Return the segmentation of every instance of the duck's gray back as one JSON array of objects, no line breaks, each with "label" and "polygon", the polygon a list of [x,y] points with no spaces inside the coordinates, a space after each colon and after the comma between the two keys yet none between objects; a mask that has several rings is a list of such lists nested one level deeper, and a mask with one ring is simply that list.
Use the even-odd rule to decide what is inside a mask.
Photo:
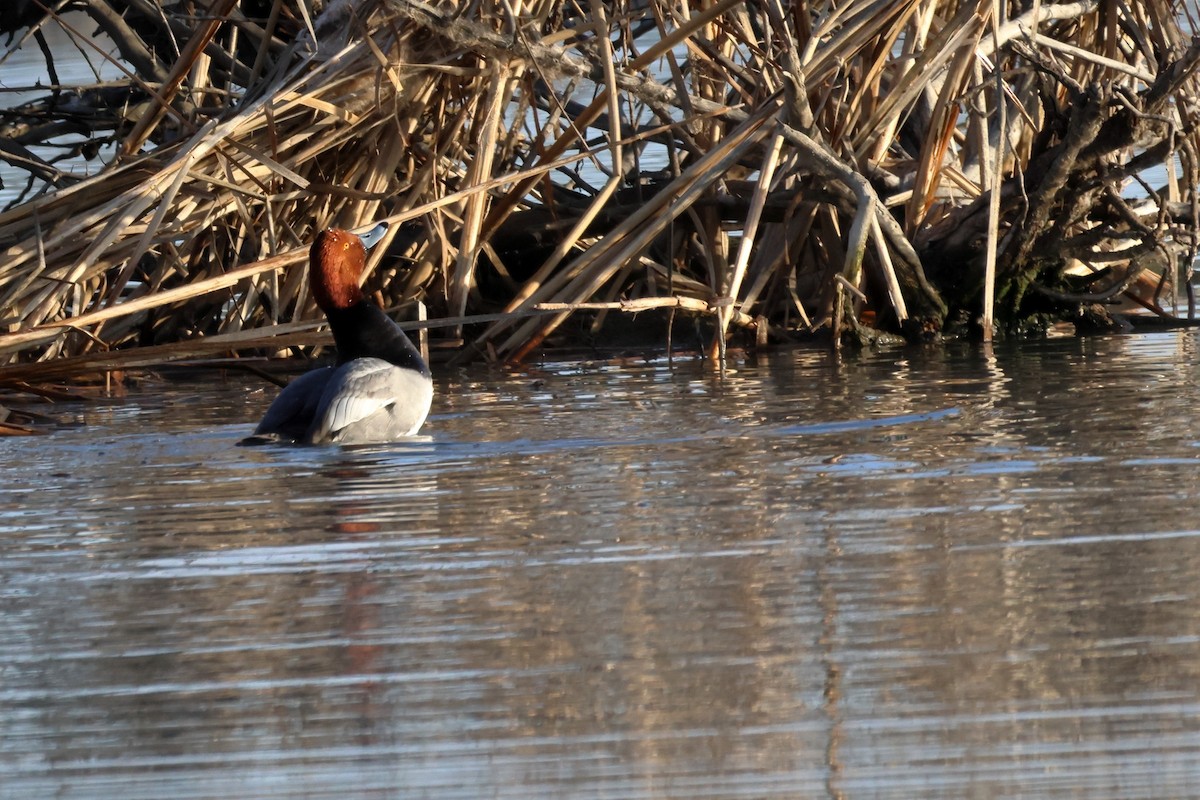
[{"label": "duck's gray back", "polygon": [[369,444],[392,441],[416,433],[425,421],[432,401],[433,387],[429,377],[411,369],[402,368],[378,358],[358,358],[336,368],[326,384],[306,438],[311,443]]}]

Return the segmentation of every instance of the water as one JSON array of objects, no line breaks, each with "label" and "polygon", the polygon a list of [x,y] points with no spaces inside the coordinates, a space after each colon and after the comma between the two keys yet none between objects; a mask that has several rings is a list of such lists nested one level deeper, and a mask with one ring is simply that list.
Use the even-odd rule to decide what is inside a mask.
[{"label": "water", "polygon": [[[95,22],[82,12],[64,14],[65,20],[86,42],[55,24],[44,25],[43,31],[54,58],[55,71],[62,86],[91,87],[101,83],[122,80],[125,74],[116,64],[116,47],[106,35],[97,31]],[[0,36],[0,108],[13,109],[48,96],[53,82],[41,50],[32,38],[22,43],[21,32],[10,41],[7,36]],[[97,158],[89,159],[80,155],[71,155],[69,150],[90,138],[80,133],[70,133],[53,137],[50,145],[27,143],[30,150],[63,172],[81,179],[97,173],[113,158],[115,147],[109,142],[98,149]],[[34,191],[27,192],[30,172],[0,160],[0,211],[22,196],[28,201],[44,188],[42,180],[34,179]]]},{"label": "water", "polygon": [[1031,342],[988,358],[976,347],[888,351],[838,362],[825,352],[780,352],[738,368],[723,382],[692,361],[548,365],[515,375],[479,369],[441,376],[427,439],[359,450],[233,447],[271,398],[248,376],[149,386],[127,398],[59,411],[79,423],[38,440],[0,440],[0,798],[740,798],[1182,797],[1200,794],[1200,563],[1196,333]]}]

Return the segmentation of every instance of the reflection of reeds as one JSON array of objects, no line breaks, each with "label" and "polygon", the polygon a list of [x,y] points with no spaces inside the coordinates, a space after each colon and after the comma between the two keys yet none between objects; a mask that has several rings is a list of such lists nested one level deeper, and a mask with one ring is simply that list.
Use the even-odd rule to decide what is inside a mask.
[{"label": "reflection of reeds", "polygon": [[[879,326],[921,335],[958,316],[977,317],[994,290],[998,319],[1018,319],[1031,292],[1064,308],[1103,293],[1103,287],[1063,285],[1063,267],[1072,264],[1104,274],[1118,244],[1129,246],[1110,284],[1125,287],[1138,257],[1169,242],[1193,248],[1196,135],[1180,97],[1194,97],[1197,50],[1187,51],[1171,4],[1162,0],[1113,8],[1091,2],[1034,5],[934,0],[782,4],[776,0],[581,2],[422,3],[417,0],[353,0],[308,4],[211,0],[198,22],[149,3],[160,15],[104,16],[109,0],[87,0],[135,73],[121,90],[79,94],[74,103],[91,103],[88,133],[93,146],[111,140],[120,155],[93,177],[73,183],[0,147],[1,156],[57,183],[53,190],[0,213],[1,356],[46,359],[138,345],[165,345],[162,357],[269,346],[271,336],[316,316],[300,264],[316,229],[391,219],[391,240],[369,266],[371,288],[387,307],[422,298],[437,318],[454,318],[466,344],[461,355],[523,359],[577,309],[675,306],[713,315],[722,345],[728,326],[846,331],[868,316]],[[18,146],[36,144],[65,113],[59,93],[9,118],[3,132]],[[1121,200],[1121,185],[1145,165],[1177,161],[1183,166],[1138,209]],[[464,328],[460,318],[499,310],[510,315]]]}]

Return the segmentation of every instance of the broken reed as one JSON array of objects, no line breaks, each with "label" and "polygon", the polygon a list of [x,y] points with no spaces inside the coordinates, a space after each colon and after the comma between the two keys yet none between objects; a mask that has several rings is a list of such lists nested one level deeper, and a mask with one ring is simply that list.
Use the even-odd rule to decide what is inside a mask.
[{"label": "broken reed", "polygon": [[[271,338],[317,318],[302,265],[316,230],[386,219],[395,224],[369,264],[368,287],[386,308],[419,299],[466,337],[460,356],[520,360],[539,348],[573,310],[663,305],[699,309],[715,318],[719,353],[730,325],[773,331],[854,331],[862,320],[920,337],[966,315],[1018,319],[1031,292],[1078,304],[1102,292],[1089,285],[1074,294],[1055,282],[1066,265],[1133,284],[1139,256],[1168,246],[1194,252],[1196,221],[1195,67],[1200,56],[1180,27],[1178,3],[1021,3],[851,0],[786,4],[778,0],[424,3],[412,0],[306,3],[206,0],[195,19],[153,2],[114,18],[108,0],[86,0],[83,11],[104,22],[126,61],[127,80],[89,93],[79,86],[71,108],[92,101],[87,143],[117,152],[91,179],[72,179],[39,155],[0,155],[47,181],[44,190],[0,214],[1,359],[46,360],[152,345],[161,359],[281,345]],[[48,143],[69,119],[61,91],[6,116],[2,134],[21,147]],[[92,60],[107,57],[85,34],[89,21],[48,14],[23,39],[59,25]],[[1123,189],[1153,163],[1170,165],[1163,186],[1144,185],[1140,207],[1124,202]],[[1114,119],[1136,134],[1101,136]],[[501,316],[463,328],[463,317],[496,313]]]}]

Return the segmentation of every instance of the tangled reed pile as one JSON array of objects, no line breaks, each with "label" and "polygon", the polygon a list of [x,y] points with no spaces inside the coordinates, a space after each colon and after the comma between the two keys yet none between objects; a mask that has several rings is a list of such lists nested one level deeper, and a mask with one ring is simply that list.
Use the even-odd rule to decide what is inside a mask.
[{"label": "tangled reed pile", "polygon": [[[1128,293],[1161,315],[1191,316],[1191,295],[1167,302],[1164,286],[1187,288],[1200,225],[1196,71],[1200,56],[1183,3],[1013,0],[829,0],[790,4],[777,0],[444,0],[61,0],[48,6],[21,0],[0,21],[26,47],[60,25],[90,60],[112,58],[91,39],[96,26],[112,41],[126,77],[103,85],[60,87],[0,117],[0,157],[30,177],[20,201],[0,213],[0,360],[26,364],[69,356],[100,363],[118,349],[134,350],[124,363],[314,342],[315,312],[303,268],[307,245],[320,228],[391,220],[390,242],[372,262],[367,284],[386,308],[421,299],[459,345],[458,356],[521,360],[542,346],[571,313],[670,307],[710,319],[714,351],[742,327],[764,339],[825,330],[835,342],[871,328],[919,338],[950,332],[1020,329],[1034,319],[1109,320],[1107,301]],[[52,157],[68,150],[105,163],[84,180],[60,170]],[[50,68],[64,53],[44,47]]]}]

